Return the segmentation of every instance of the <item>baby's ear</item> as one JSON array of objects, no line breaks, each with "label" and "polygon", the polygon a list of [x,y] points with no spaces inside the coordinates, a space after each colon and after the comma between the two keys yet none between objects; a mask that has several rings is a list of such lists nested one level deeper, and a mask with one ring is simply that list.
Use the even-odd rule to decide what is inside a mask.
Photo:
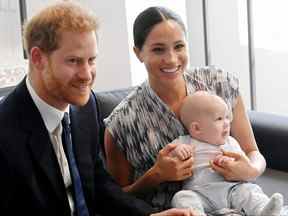
[{"label": "baby's ear", "polygon": [[194,137],[196,136],[197,138],[197,135],[201,132],[199,123],[194,121],[194,122],[191,123],[189,129],[190,136],[191,134],[193,138]]}]

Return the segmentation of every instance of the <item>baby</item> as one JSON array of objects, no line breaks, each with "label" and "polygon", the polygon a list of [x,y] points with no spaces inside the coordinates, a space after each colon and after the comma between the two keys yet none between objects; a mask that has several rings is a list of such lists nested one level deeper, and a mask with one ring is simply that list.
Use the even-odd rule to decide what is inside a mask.
[{"label": "baby", "polygon": [[226,160],[235,160],[230,157],[221,155],[223,151],[234,152],[245,155],[238,143],[233,137],[229,136],[230,132],[230,127],[231,115],[227,105],[223,99],[217,96],[204,91],[198,91],[193,94],[185,98],[180,111],[180,117],[183,124],[187,129],[190,135],[178,137],[173,143],[186,143],[180,144],[171,152],[171,156],[184,160],[190,157],[194,153],[193,176],[184,181],[182,190],[176,193],[173,198],[171,203],[173,207],[184,208],[192,208],[197,211],[199,215],[206,215],[205,212],[210,213],[218,209],[229,208],[237,209],[247,215],[260,216],[279,216],[283,205],[283,198],[281,194],[275,193],[269,198],[258,185],[248,182],[230,182],[225,180],[223,176],[214,171],[210,166],[211,161],[221,166]]}]

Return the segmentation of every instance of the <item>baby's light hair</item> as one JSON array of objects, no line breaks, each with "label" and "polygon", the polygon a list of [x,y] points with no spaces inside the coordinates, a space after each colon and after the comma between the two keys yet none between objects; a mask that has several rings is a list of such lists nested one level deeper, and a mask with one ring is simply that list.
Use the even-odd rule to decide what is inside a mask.
[{"label": "baby's light hair", "polygon": [[190,95],[189,95],[183,100],[180,111],[180,119],[183,124],[185,128],[189,129],[192,122],[199,122],[199,119],[204,115],[209,115],[212,111],[213,113],[213,106],[212,108],[213,103],[217,102],[221,102],[227,106],[227,105],[224,100],[220,97],[214,94],[210,93],[206,91],[196,91],[196,92]]}]

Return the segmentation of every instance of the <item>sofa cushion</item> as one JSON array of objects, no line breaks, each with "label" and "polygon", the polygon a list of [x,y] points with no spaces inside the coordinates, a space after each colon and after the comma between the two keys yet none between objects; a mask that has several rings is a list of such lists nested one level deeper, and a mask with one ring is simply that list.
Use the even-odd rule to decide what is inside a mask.
[{"label": "sofa cushion", "polygon": [[109,115],[112,111],[121,101],[124,98],[135,88],[132,87],[130,88],[125,88],[117,90],[106,91],[102,92],[97,92],[96,95],[99,107],[100,116],[104,119],[109,116]]},{"label": "sofa cushion", "polygon": [[264,156],[267,162],[267,167],[288,172],[288,162],[287,158],[288,154],[288,116],[282,116],[274,114],[262,112],[250,111],[248,113],[250,121],[252,126],[256,141],[261,152]]},{"label": "sofa cushion", "polygon": [[281,171],[273,169],[267,168],[262,176],[258,177],[256,181],[257,184],[262,187],[263,191],[269,196],[276,192],[283,194],[284,197],[284,201],[285,205],[288,205],[288,173],[286,172]]},{"label": "sofa cushion", "polygon": [[[288,194],[288,162],[287,158],[288,138],[288,117],[280,116],[274,114],[252,111],[248,111],[248,115],[252,126],[259,149],[266,159],[268,167],[263,175],[257,179],[257,183],[263,188],[264,192],[270,195],[275,192],[281,192],[287,200]],[[101,118],[103,119],[107,117],[110,113],[124,97],[128,95],[133,88],[126,88],[128,89],[123,89],[104,92],[97,92],[96,96],[98,100],[98,104]],[[101,123],[102,131],[100,135],[101,143],[104,144],[104,133],[105,127],[102,121]],[[104,151],[104,146],[102,146],[102,147]]]}]

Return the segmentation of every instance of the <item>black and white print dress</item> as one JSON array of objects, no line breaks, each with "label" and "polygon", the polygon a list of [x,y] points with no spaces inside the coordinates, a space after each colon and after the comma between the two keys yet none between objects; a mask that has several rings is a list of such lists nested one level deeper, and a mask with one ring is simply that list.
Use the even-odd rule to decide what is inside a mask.
[{"label": "black and white print dress", "polygon": [[[109,117],[104,120],[105,124],[112,136],[114,141],[123,153],[134,169],[131,178],[135,180],[144,174],[150,168],[151,168],[156,160],[158,153],[163,147],[179,136],[187,134],[185,129],[177,117],[161,99],[156,94],[149,85],[148,81],[146,81],[123,100],[113,111]],[[224,99],[232,111],[239,93],[238,79],[231,74],[223,71],[214,67],[204,67],[202,68],[195,68],[184,73],[183,75],[186,82],[187,94],[191,94],[198,90],[205,90],[218,95]],[[152,205],[155,209],[160,210],[166,209],[170,207],[170,202],[174,193],[181,189],[181,182],[168,182],[162,184],[158,187],[145,191],[140,197]]]}]

